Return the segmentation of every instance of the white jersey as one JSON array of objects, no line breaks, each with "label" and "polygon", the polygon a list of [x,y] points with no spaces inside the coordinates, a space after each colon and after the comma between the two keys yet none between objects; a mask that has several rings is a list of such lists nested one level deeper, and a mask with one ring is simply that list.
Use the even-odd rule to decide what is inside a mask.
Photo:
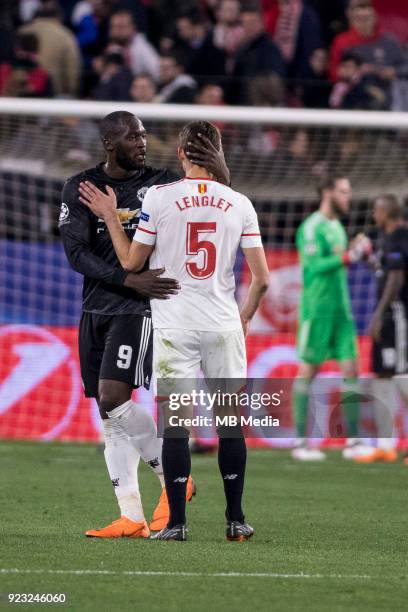
[{"label": "white jersey", "polygon": [[166,271],[164,276],[177,279],[181,287],[180,292],[168,300],[151,300],[153,328],[167,328],[206,331],[227,331],[241,328],[238,306],[235,300],[235,281],[233,271],[238,248],[262,247],[257,215],[252,204],[247,197],[211,179],[186,178],[174,183],[150,187],[145,196],[138,228],[133,240],[155,247],[150,259],[150,269],[165,267]]}]

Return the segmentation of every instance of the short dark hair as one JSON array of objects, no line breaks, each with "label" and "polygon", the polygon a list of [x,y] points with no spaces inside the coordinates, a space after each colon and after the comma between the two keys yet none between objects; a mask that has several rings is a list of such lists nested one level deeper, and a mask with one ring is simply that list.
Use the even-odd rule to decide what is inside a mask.
[{"label": "short dark hair", "polygon": [[383,194],[376,198],[376,202],[381,201],[385,202],[385,206],[387,217],[392,220],[398,220],[404,218],[404,209],[398,198],[395,194]]},{"label": "short dark hair", "polygon": [[203,16],[202,15],[199,10],[195,9],[191,9],[193,10],[188,10],[184,11],[177,15],[176,20],[177,21],[181,19],[187,19],[194,25],[202,25],[207,23]]},{"label": "short dark hair", "polygon": [[135,75],[133,76],[132,81],[133,82],[138,79],[146,79],[150,81],[154,84],[156,84],[155,83],[154,79],[150,73],[146,72],[142,72]]},{"label": "short dark hair", "polygon": [[131,11],[125,8],[116,8],[118,9],[114,10],[110,13],[109,19],[111,20],[114,17],[118,15],[126,15],[131,21],[134,26],[137,27],[137,26],[134,15]]},{"label": "short dark hair", "polygon": [[360,67],[363,63],[363,61],[361,57],[354,52],[349,50],[343,53],[341,57],[341,62],[353,62],[358,66]]},{"label": "short dark hair", "polygon": [[217,127],[208,121],[199,120],[201,121],[192,121],[183,126],[179,134],[179,143],[181,148],[186,149],[188,148],[188,142],[193,141],[198,139],[198,134],[201,134],[207,137],[217,150],[220,150],[221,146],[221,136]]},{"label": "short dark hair", "polygon": [[[347,9],[354,8],[352,9],[358,8],[373,7],[373,3],[372,0],[348,0],[347,7]],[[350,5],[354,4],[354,6],[353,7]]]},{"label": "short dark hair", "polygon": [[333,190],[336,186],[336,181],[349,178],[343,174],[332,174],[330,175],[326,175],[321,178],[317,186],[317,190],[319,197],[322,197],[324,191],[329,190]]},{"label": "short dark hair", "polygon": [[176,49],[177,50],[172,50],[161,54],[159,58],[166,58],[174,60],[175,63],[180,67],[184,69],[186,68],[186,62],[184,57],[181,51]]},{"label": "short dark hair", "polygon": [[129,123],[133,119],[135,119],[135,115],[127,111],[116,111],[109,114],[103,118],[100,124],[99,128],[101,139],[104,140],[108,138],[114,138],[120,135],[123,130]]}]

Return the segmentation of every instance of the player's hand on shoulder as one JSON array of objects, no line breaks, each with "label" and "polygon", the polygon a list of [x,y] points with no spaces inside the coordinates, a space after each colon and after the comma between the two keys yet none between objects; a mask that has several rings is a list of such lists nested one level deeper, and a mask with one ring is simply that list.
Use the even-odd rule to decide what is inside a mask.
[{"label": "player's hand on shoulder", "polygon": [[116,215],[117,202],[115,192],[110,186],[106,186],[106,194],[89,181],[82,181],[79,186],[79,200],[84,204],[98,217],[106,220],[111,215]]},{"label": "player's hand on shoulder", "polygon": [[160,269],[150,270],[136,274],[132,273],[128,274],[123,285],[132,289],[141,295],[153,299],[169,299],[173,295],[177,294],[180,288],[178,281],[174,279],[160,277],[165,271],[164,267]]}]

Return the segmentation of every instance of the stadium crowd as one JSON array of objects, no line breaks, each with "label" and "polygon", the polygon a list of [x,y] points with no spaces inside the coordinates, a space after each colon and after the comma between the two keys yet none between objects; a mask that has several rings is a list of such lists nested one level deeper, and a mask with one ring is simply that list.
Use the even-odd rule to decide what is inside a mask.
[{"label": "stadium crowd", "polygon": [[231,104],[376,110],[405,110],[408,106],[408,19],[403,0],[181,0],[30,0],[3,0],[0,9],[0,96],[61,97],[116,101],[211,104],[216,105]]}]

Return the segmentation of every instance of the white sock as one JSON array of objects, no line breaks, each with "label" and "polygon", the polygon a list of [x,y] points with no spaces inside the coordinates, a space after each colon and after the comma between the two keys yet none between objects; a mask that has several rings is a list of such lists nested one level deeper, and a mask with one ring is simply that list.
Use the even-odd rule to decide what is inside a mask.
[{"label": "white sock", "polygon": [[118,502],[121,514],[134,521],[141,522],[145,520],[139,488],[138,477],[138,467],[140,456],[119,424],[112,420],[107,419],[103,421],[103,427],[105,438],[105,460]]},{"label": "white sock", "polygon": [[394,426],[395,416],[398,405],[398,399],[395,386],[392,379],[373,379],[373,393],[375,400],[375,416],[377,428],[377,447],[384,450],[390,450],[396,448],[396,440]]},{"label": "white sock", "polygon": [[131,400],[129,401],[116,408],[108,413],[110,421],[114,421],[120,425],[129,438],[129,440],[145,462],[151,467],[158,477],[163,488],[164,482],[162,462],[162,439],[157,437],[157,429],[155,421],[149,412]]}]

